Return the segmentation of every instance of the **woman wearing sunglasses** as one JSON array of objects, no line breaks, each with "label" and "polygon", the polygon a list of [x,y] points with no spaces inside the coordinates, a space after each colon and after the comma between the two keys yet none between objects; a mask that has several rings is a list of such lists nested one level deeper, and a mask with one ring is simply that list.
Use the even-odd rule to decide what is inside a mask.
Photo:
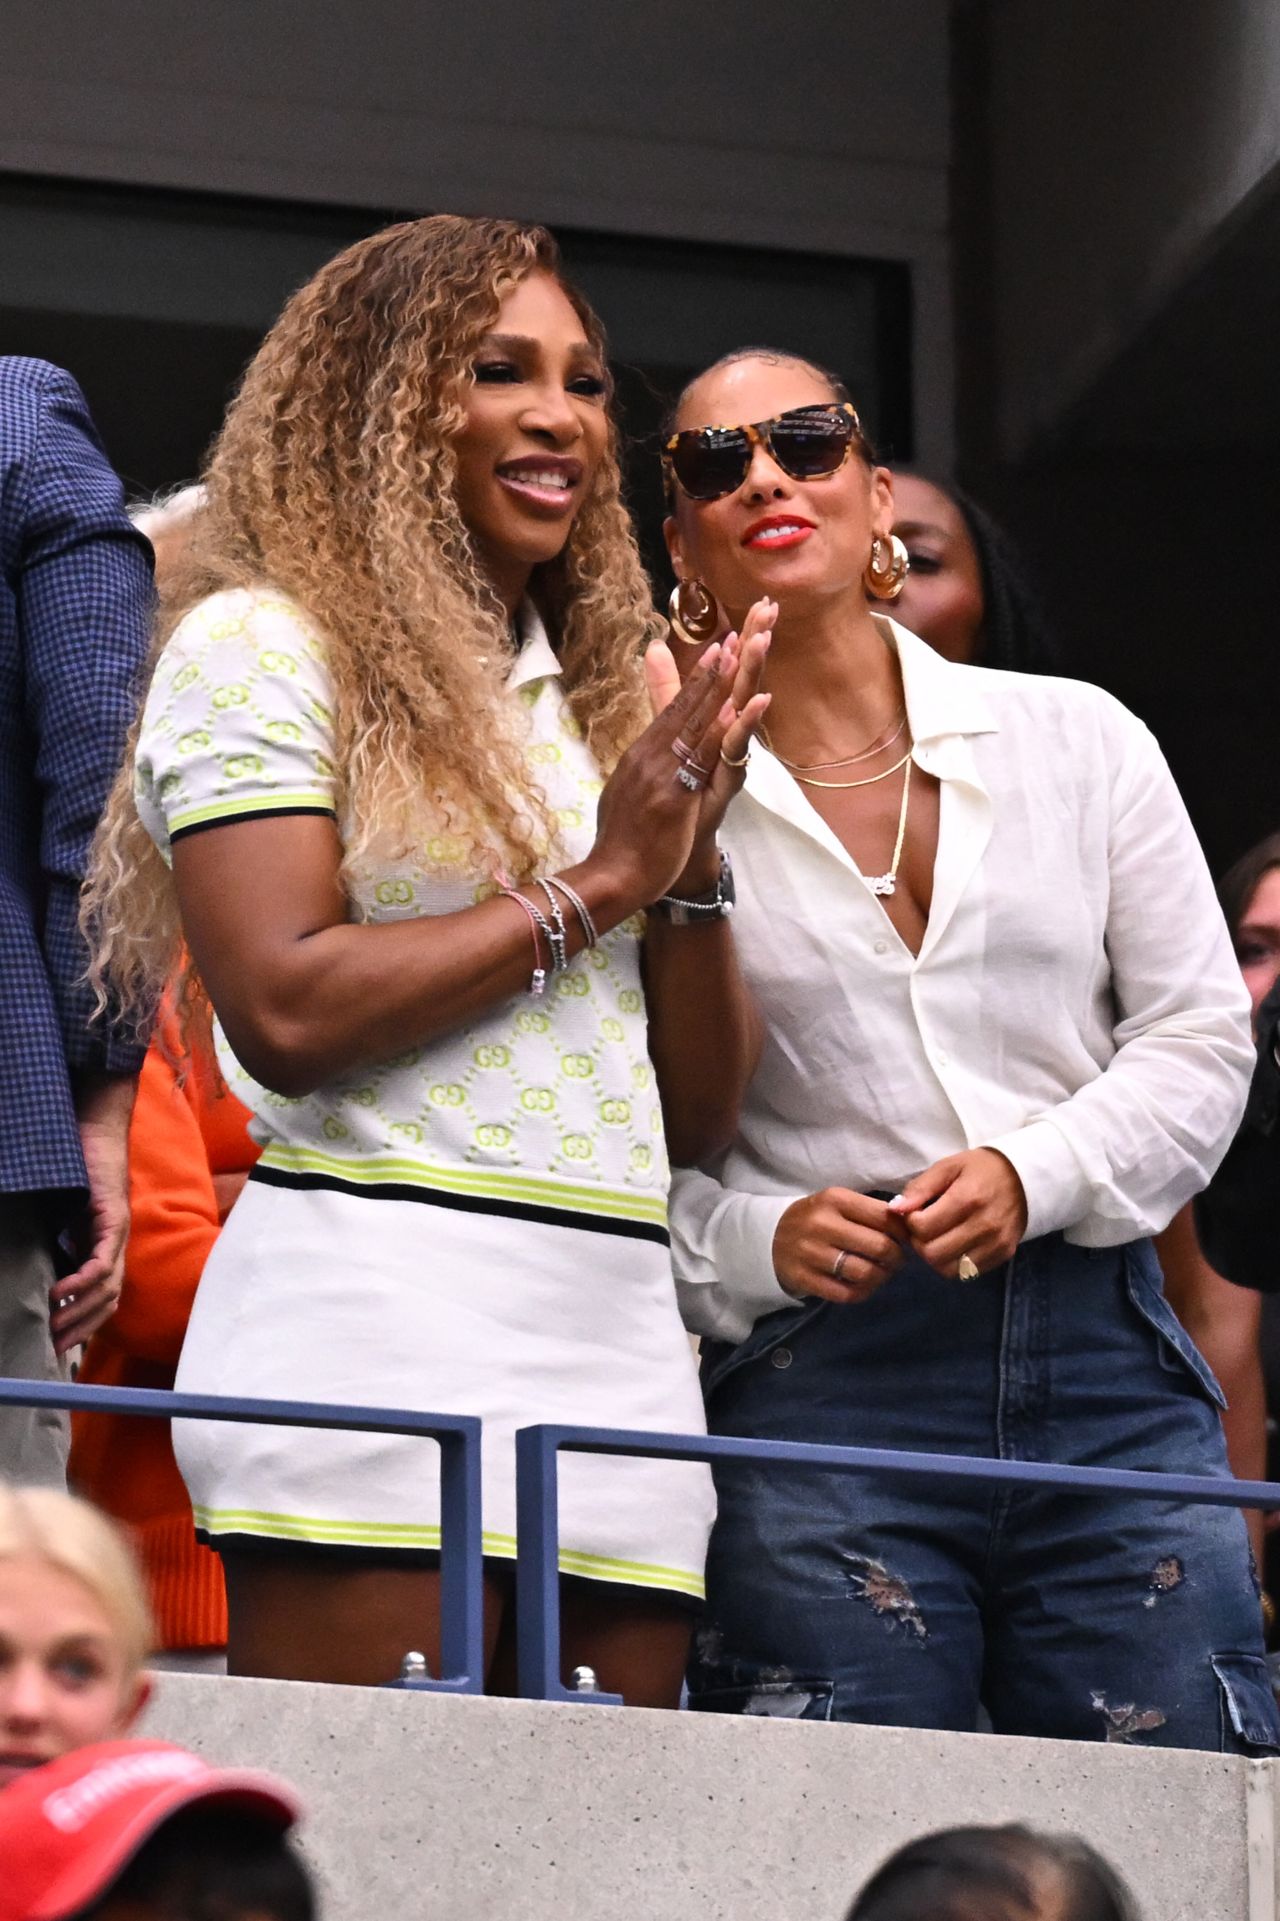
[{"label": "woman wearing sunglasses", "polygon": [[[763,1051],[730,1149],[677,1181],[672,1216],[687,1321],[702,1334],[709,1425],[723,1435],[1226,1476],[1216,1383],[1165,1304],[1149,1237],[1208,1178],[1240,1113],[1248,1070],[1247,1011],[1212,884],[1169,772],[1145,727],[1095,687],[950,663],[879,610],[901,584],[890,475],[874,464],[849,398],[828,375],[793,357],[751,349],[712,366],[681,397],[665,452],[675,635],[704,643],[766,597],[779,608],[765,678],[773,701],[724,831],[738,880],[737,947],[766,1024]],[[1242,1517],[1235,1510],[1116,1495],[1076,1498],[980,1481],[907,1480],[723,1464],[691,1694],[698,1708],[972,1730],[984,1702],[997,1731],[1266,1752],[1279,1737]]]}]

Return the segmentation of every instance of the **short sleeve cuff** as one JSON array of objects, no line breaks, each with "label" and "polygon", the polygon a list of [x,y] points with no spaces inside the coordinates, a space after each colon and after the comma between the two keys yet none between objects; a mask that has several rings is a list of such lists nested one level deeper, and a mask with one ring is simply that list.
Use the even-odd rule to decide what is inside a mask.
[{"label": "short sleeve cuff", "polygon": [[1051,1121],[1041,1119],[982,1144],[1002,1154],[1014,1168],[1022,1184],[1028,1212],[1026,1239],[1032,1239],[1069,1227],[1089,1211],[1091,1187],[1065,1135]]}]

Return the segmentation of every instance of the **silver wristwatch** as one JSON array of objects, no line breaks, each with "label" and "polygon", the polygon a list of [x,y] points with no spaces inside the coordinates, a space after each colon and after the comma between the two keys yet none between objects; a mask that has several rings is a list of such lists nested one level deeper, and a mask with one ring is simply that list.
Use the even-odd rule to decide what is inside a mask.
[{"label": "silver wristwatch", "polygon": [[673,925],[684,926],[728,917],[734,910],[736,895],[730,858],[727,852],[721,848],[719,876],[715,887],[700,895],[684,898],[672,895],[664,895],[652,905],[650,911],[659,913]]}]

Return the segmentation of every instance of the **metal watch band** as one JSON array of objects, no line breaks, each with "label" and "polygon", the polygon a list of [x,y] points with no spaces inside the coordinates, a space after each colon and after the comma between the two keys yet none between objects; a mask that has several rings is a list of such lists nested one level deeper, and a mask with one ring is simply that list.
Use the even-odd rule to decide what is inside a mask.
[{"label": "metal watch band", "polygon": [[720,849],[720,873],[715,887],[703,894],[686,898],[666,894],[654,903],[650,911],[659,913],[673,925],[682,926],[726,918],[733,913],[736,897],[731,863],[727,851]]}]

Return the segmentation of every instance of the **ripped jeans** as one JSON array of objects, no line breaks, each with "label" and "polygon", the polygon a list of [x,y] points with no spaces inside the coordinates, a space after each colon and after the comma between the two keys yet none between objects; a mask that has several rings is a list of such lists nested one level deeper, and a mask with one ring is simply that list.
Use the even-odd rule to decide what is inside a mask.
[{"label": "ripped jeans", "polygon": [[[965,1484],[879,1482],[871,1477],[717,1463],[719,1509],[707,1567],[707,1611],[689,1672],[690,1702],[695,1709],[973,1731],[984,1707],[996,1732],[1262,1754],[1280,1751],[1280,1723],[1264,1660],[1258,1594],[1243,1520],[1237,1509]],[[1052,1235],[1024,1245],[1006,1266],[968,1285],[944,1280],[914,1257],[868,1301],[852,1308],[816,1303],[768,1316],[739,1347],[704,1346],[703,1370],[711,1433],[1227,1477],[1218,1385],[1168,1306],[1151,1244],[1085,1250]]]}]

